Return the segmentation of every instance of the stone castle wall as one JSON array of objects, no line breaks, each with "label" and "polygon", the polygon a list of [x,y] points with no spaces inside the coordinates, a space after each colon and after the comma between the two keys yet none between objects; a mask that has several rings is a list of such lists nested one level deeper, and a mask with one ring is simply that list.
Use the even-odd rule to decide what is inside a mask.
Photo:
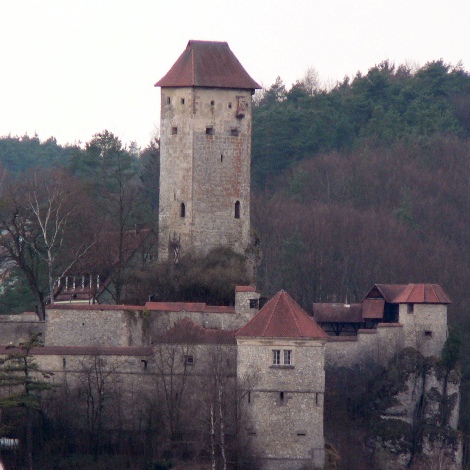
[{"label": "stone castle wall", "polygon": [[[237,338],[238,347],[237,374],[240,385],[250,391],[244,397],[242,404],[245,413],[248,417],[247,436],[266,469],[300,469],[306,464],[314,464],[321,468],[324,461],[323,408],[325,387],[324,376],[324,341],[310,340],[274,340]],[[292,366],[273,366],[273,349],[283,350],[288,349],[292,351]]]},{"label": "stone castle wall", "polygon": [[73,308],[66,308],[58,306],[47,310],[47,332],[45,336],[45,341],[48,346],[62,346],[66,345],[85,346],[99,346],[103,345],[117,347],[150,346],[156,342],[157,338],[183,319],[188,318],[195,323],[203,327],[216,329],[235,330],[244,325],[249,319],[249,314],[245,314],[199,311],[157,311],[147,310],[143,307],[135,308],[130,307],[125,309],[119,308],[92,306],[77,306]]},{"label": "stone castle wall", "polygon": [[[163,88],[161,104],[161,152],[160,185],[159,251],[160,260],[168,258],[168,241],[174,237],[180,241],[183,252],[194,250],[205,254],[212,248],[223,245],[232,247],[236,252],[243,253],[249,242],[250,216],[251,103],[250,90],[187,88]],[[235,204],[239,202],[239,217],[235,217]],[[243,117],[236,117],[240,111],[240,106],[244,106]],[[181,211],[184,203],[184,218]]]},{"label": "stone castle wall", "polygon": [[330,337],[325,349],[325,364],[326,368],[364,366],[370,364],[387,365],[388,361],[404,347],[404,341],[403,326],[399,324],[385,323],[381,323],[374,329],[369,329],[359,330],[357,336],[348,336]]},{"label": "stone castle wall", "polygon": [[27,313],[29,314],[13,315],[0,315],[0,345],[6,345],[13,344],[17,345],[21,342],[27,341],[31,336],[40,333],[43,339],[45,334],[45,322],[39,320],[37,315],[33,313]]}]

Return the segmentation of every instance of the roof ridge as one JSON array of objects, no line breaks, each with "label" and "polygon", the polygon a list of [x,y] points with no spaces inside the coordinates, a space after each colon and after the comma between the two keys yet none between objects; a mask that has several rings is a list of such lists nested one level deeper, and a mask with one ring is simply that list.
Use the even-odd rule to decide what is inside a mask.
[{"label": "roof ridge", "polygon": [[264,327],[262,331],[262,335],[264,335],[266,332],[274,317],[274,312],[275,312],[280,298],[280,294],[279,294],[272,299],[272,300],[276,301],[275,302],[271,311],[270,314],[268,321],[266,322]]},{"label": "roof ridge", "polygon": [[287,301],[290,314],[292,317],[298,333],[301,337],[303,336],[302,332],[297,320],[297,317],[294,312],[293,307],[290,301]]}]

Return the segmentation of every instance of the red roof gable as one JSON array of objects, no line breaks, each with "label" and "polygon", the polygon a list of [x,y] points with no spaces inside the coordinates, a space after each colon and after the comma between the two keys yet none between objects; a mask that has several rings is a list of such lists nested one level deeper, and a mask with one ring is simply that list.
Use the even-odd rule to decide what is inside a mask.
[{"label": "red roof gable", "polygon": [[155,84],[155,86],[164,87],[199,87],[222,88],[249,89],[253,90],[261,88],[248,74],[230,49],[227,42],[200,41],[190,40],[185,50],[174,64],[166,75]]},{"label": "red roof gable", "polygon": [[328,336],[314,320],[285,292],[281,291],[274,296],[250,321],[237,332],[236,336],[286,338],[328,338]]},{"label": "red roof gable", "polygon": [[397,284],[376,284],[367,295],[366,298],[375,297],[373,298],[381,297],[388,303],[415,303],[448,304],[452,302],[439,284],[409,284],[405,285]]}]

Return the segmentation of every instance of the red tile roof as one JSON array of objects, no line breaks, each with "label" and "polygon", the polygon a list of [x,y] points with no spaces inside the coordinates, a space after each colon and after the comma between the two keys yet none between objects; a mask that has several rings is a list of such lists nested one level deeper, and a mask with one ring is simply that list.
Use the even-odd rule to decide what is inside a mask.
[{"label": "red tile roof", "polygon": [[250,321],[237,332],[236,337],[262,337],[285,338],[328,338],[328,336],[314,320],[285,292],[281,291],[274,296]]},{"label": "red tile roof", "polygon": [[337,303],[313,303],[313,310],[314,318],[317,322],[324,323],[332,322],[334,323],[338,322],[343,323],[363,323],[362,314],[362,304],[348,304],[348,305]]},{"label": "red tile roof", "polygon": [[166,75],[155,84],[155,86],[164,87],[200,87],[223,88],[248,89],[252,90],[262,88],[248,74],[230,49],[227,42],[200,41],[190,40],[185,50],[174,64]]},{"label": "red tile roof", "polygon": [[120,311],[143,311],[145,307],[141,306],[127,305],[103,304],[84,304],[76,303],[78,304],[70,303],[54,303],[46,306],[46,310],[82,310],[105,311],[111,310]]},{"label": "red tile roof", "polygon": [[397,284],[376,284],[365,298],[376,297],[374,298],[381,297],[388,303],[413,303],[448,304],[452,302],[439,284],[409,284],[405,285]]},{"label": "red tile roof", "polygon": [[199,312],[222,313],[235,313],[234,307],[230,306],[209,306],[204,303],[182,302],[147,302],[145,306],[146,309],[153,311],[179,312],[183,311],[188,312]]},{"label": "red tile roof", "polygon": [[236,292],[256,292],[256,289],[252,286],[236,286],[235,289]]},{"label": "red tile roof", "polygon": [[235,344],[235,330],[224,330],[208,329],[196,324],[186,317],[162,335],[157,341],[159,343],[182,344]]}]

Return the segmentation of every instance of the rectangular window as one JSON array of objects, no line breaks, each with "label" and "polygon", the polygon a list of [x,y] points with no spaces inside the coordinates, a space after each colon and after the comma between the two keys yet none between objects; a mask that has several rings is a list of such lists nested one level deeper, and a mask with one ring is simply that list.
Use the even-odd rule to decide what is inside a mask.
[{"label": "rectangular window", "polygon": [[178,132],[178,128],[176,127],[172,127],[171,132],[172,135],[176,135]]},{"label": "rectangular window", "polygon": [[194,363],[194,357],[191,355],[187,355],[185,358],[186,364],[189,365],[193,365]]},{"label": "rectangular window", "polygon": [[231,131],[231,136],[233,136],[237,137],[239,134],[239,130],[236,128],[232,128]]},{"label": "rectangular window", "polygon": [[214,135],[215,133],[215,131],[213,127],[206,127],[206,135]]},{"label": "rectangular window", "polygon": [[292,350],[284,350],[284,365],[291,365],[292,361]]},{"label": "rectangular window", "polygon": [[273,359],[272,366],[280,366],[293,367],[293,351],[289,349],[284,349],[280,350],[276,349],[277,350],[272,350],[273,352]]},{"label": "rectangular window", "polygon": [[259,300],[257,299],[249,299],[249,305],[250,309],[258,309],[259,307]]},{"label": "rectangular window", "polygon": [[407,313],[409,314],[413,314],[414,312],[414,304],[407,304]]},{"label": "rectangular window", "polygon": [[424,333],[426,337],[430,337],[430,339],[433,335],[433,332],[431,331],[425,331]]},{"label": "rectangular window", "polygon": [[181,105],[184,105],[185,103],[185,98],[181,98]]},{"label": "rectangular window", "polygon": [[280,365],[281,363],[281,351],[279,350],[273,350],[273,365]]}]

